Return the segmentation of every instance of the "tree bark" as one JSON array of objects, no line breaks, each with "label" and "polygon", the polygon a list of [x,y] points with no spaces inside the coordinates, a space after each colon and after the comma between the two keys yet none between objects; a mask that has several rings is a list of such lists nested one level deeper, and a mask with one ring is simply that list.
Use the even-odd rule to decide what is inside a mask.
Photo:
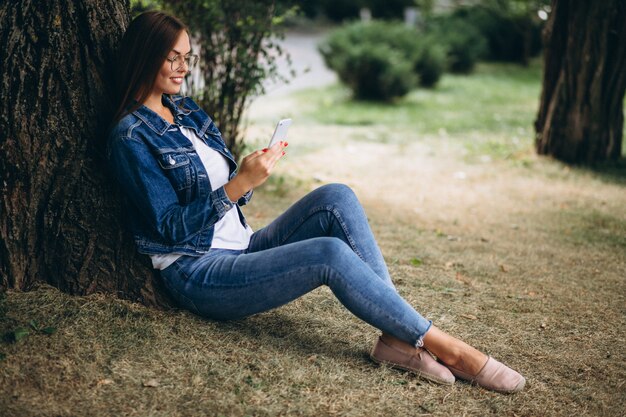
[{"label": "tree bark", "polygon": [[551,14],[544,31],[544,67],[543,88],[540,107],[535,124],[537,152],[570,163],[592,164],[596,162],[620,159],[622,150],[623,101],[626,90],[626,0],[587,1],[583,0],[553,0]]},{"label": "tree bark", "polygon": [[150,305],[167,306],[171,303],[151,270],[147,257],[138,255],[131,238],[122,224],[121,196],[107,171],[104,159],[105,140],[111,109],[108,94],[111,78],[112,55],[129,21],[128,1],[111,0],[51,1],[2,1],[0,8],[0,43],[5,49],[0,60],[1,85],[0,90],[0,283],[3,288],[29,289],[35,281],[45,281],[64,291],[75,294],[106,292]]}]

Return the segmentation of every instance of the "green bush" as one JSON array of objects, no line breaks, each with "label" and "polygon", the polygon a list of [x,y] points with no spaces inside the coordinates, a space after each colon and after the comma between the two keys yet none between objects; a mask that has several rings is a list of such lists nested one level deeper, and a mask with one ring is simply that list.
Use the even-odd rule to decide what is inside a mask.
[{"label": "green bush", "polygon": [[328,67],[337,73],[340,80],[351,88],[356,98],[387,100],[404,95],[417,85],[418,78],[423,86],[435,86],[444,68],[445,54],[440,46],[432,44],[417,31],[396,22],[373,21],[368,23],[355,23],[334,31],[320,46],[320,51]]},{"label": "green bush", "polygon": [[410,56],[416,53],[416,37],[417,33],[413,30],[406,27],[401,22],[390,22],[375,20],[370,22],[357,22],[342,27],[331,33],[327,41],[334,46],[341,50],[345,50],[357,45],[363,45],[382,44],[387,45],[393,49],[401,51],[403,55]]},{"label": "green bush", "polygon": [[421,86],[431,88],[435,86],[446,69],[446,48],[442,45],[432,41],[427,38],[423,38],[419,52],[415,61],[414,68],[415,72],[419,75],[419,82]]},{"label": "green bush", "polygon": [[388,100],[406,95],[416,84],[415,76],[411,63],[401,53],[382,44],[377,44],[351,49],[346,57],[341,78],[353,91],[356,98],[372,100]]},{"label": "green bush", "polygon": [[477,28],[464,18],[453,15],[443,15],[431,19],[427,26],[427,32],[437,39],[439,44],[444,45],[447,50],[447,67],[451,72],[464,73],[468,73],[472,71],[477,61],[486,55],[487,49],[487,42],[485,38]]},{"label": "green bush", "polygon": [[537,55],[541,49],[541,35],[542,25],[537,19],[533,19],[530,14],[514,13],[510,11],[478,5],[460,8],[455,11],[454,15],[465,20],[477,28],[485,38],[488,45],[486,58],[492,60],[512,62],[527,63],[530,57]]},{"label": "green bush", "polygon": [[305,16],[309,18],[317,18],[322,16],[335,22],[342,22],[359,18],[359,13],[362,8],[366,8],[370,9],[373,17],[377,19],[402,19],[404,14],[404,9],[407,7],[415,6],[414,0],[276,0],[279,6],[287,9],[297,5]]}]

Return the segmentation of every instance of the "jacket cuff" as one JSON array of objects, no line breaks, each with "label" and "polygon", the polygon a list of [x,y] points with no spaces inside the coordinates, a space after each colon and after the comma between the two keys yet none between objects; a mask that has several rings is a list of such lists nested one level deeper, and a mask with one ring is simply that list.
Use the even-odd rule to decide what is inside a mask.
[{"label": "jacket cuff", "polygon": [[252,189],[246,193],[241,197],[239,199],[237,202],[237,203],[239,206],[243,206],[247,204],[250,200],[253,194],[253,189]]},{"label": "jacket cuff", "polygon": [[218,213],[220,219],[232,208],[234,204],[228,197],[223,186],[211,192],[211,200],[214,207]]}]

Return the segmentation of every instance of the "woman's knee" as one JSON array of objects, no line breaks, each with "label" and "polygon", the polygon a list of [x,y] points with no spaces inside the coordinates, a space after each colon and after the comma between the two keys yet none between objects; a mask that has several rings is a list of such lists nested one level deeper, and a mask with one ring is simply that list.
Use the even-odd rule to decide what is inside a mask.
[{"label": "woman's knee", "polygon": [[318,199],[327,205],[340,208],[344,207],[349,208],[355,204],[359,205],[360,204],[353,190],[348,185],[337,183],[331,183],[333,184],[328,184],[321,187],[316,190],[318,194]]},{"label": "woman's knee", "polygon": [[317,254],[329,266],[336,268],[336,267],[348,262],[351,257],[355,256],[355,254],[346,242],[336,237],[321,237],[316,239],[316,244]]},{"label": "woman's knee", "polygon": [[321,260],[322,284],[327,285],[334,289],[338,288],[337,285],[344,286],[351,282],[353,285],[360,285],[371,279],[379,279],[377,275],[372,271],[350,247],[347,243],[338,238],[330,237],[319,238],[319,255]]}]

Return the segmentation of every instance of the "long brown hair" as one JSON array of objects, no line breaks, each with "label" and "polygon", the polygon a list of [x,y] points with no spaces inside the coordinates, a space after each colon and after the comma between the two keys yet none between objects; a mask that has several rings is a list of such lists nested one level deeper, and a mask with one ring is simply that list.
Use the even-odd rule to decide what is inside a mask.
[{"label": "long brown hair", "polygon": [[115,123],[127,114],[137,109],[149,96],[154,86],[159,71],[164,61],[172,49],[181,32],[188,29],[180,20],[175,17],[159,11],[147,11],[137,16],[129,25],[121,41],[115,66],[115,93],[116,111],[112,122]]}]

